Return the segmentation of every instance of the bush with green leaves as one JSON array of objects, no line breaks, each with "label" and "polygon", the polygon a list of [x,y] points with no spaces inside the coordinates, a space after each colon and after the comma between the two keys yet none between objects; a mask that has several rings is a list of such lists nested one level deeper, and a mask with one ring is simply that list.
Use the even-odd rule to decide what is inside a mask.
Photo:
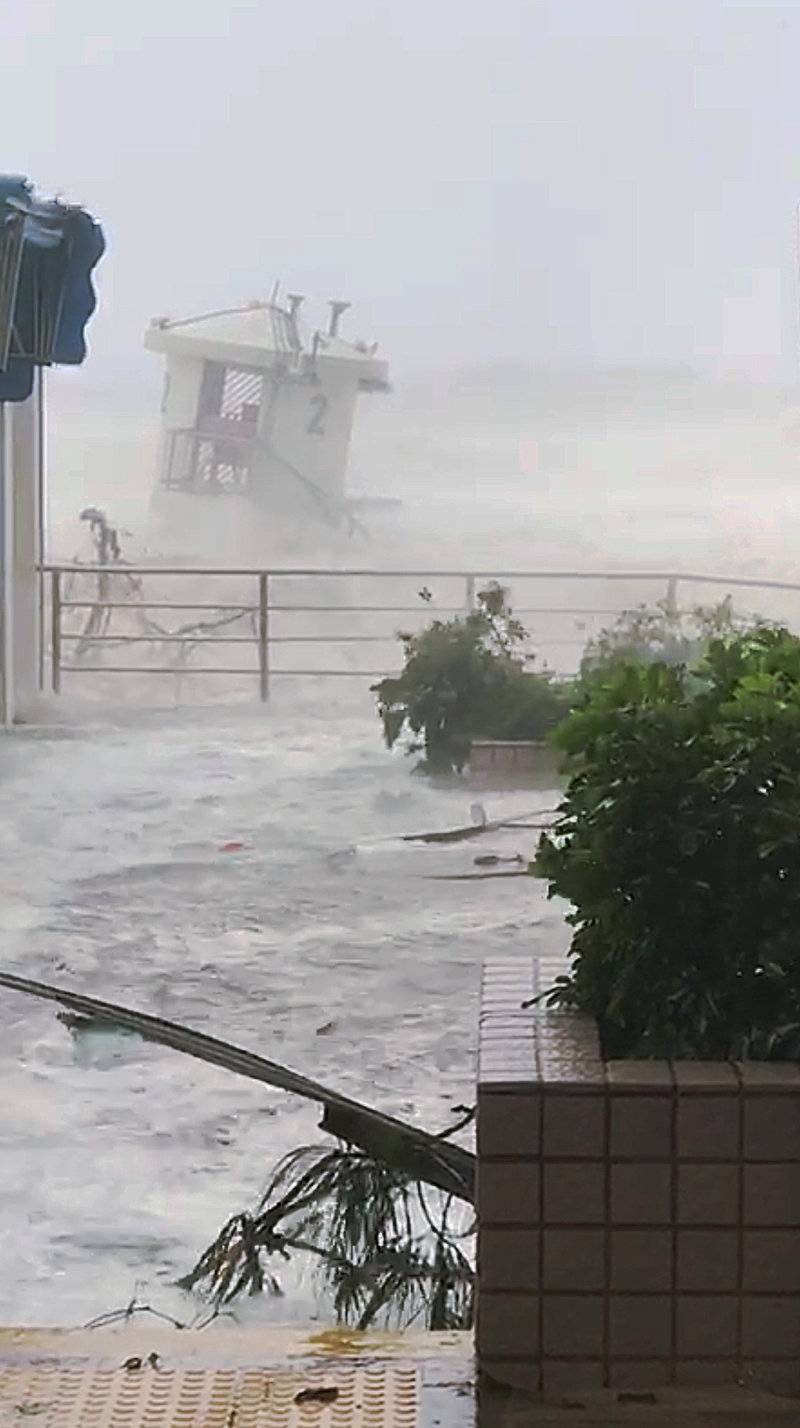
[{"label": "bush with green leaves", "polygon": [[622,613],[614,624],[588,643],[581,662],[580,674],[583,682],[613,665],[622,665],[632,662],[645,664],[662,663],[669,665],[687,664],[698,660],[714,639],[728,639],[753,627],[756,621],[735,614],[730,596],[714,606],[698,606],[682,611],[667,599],[652,606],[643,605]]},{"label": "bush with green leaves", "polygon": [[615,663],[594,679],[556,736],[572,773],[555,831],[541,840],[535,867],[555,895],[572,903],[572,967],[550,999],[596,1016],[607,1056],[731,1059],[800,1059],[800,640],[786,630],[763,627],[714,643],[696,667]]},{"label": "bush with green leaves", "polygon": [[462,618],[435,620],[418,634],[400,635],[404,648],[404,669],[399,676],[386,678],[374,687],[386,742],[391,749],[402,736],[410,753],[425,753],[418,767],[433,774],[461,773],[467,763],[473,739],[541,740],[558,724],[571,706],[571,688],[555,680],[547,671],[532,671],[523,649],[528,635],[507,604],[507,592],[494,584],[478,594],[476,609]]}]

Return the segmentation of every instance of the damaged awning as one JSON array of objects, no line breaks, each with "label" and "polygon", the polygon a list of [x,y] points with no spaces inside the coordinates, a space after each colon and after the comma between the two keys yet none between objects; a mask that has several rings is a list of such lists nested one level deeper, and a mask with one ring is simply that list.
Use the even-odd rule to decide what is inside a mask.
[{"label": "damaged awning", "polygon": [[0,175],[0,401],[23,401],[32,393],[34,367],[56,364],[80,365],[86,356],[85,327],[97,304],[91,275],[106,247],[101,228],[83,208],[37,197],[28,179],[20,176]]}]

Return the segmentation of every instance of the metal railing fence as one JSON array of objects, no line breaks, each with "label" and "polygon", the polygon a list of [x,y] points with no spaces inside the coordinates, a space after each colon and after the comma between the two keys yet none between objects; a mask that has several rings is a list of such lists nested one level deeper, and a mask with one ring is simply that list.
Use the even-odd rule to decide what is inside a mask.
[{"label": "metal railing fence", "polygon": [[[756,613],[800,628],[800,583],[667,571],[338,569],[117,565],[105,566],[47,563],[41,567],[48,586],[50,688],[58,694],[64,677],[89,674],[246,676],[257,678],[261,701],[267,701],[274,677],[320,677],[381,678],[397,667],[399,629],[411,632],[431,619],[471,611],[482,587],[494,581],[511,590],[514,612],[530,630],[531,644],[554,672],[568,674],[590,638],[624,611],[657,601],[678,612],[682,595],[697,592],[691,606],[708,602],[710,590],[735,598],[759,596],[760,606]],[[106,663],[107,650],[145,646],[175,650],[175,659],[169,664]],[[144,581],[171,586],[178,581],[203,583],[202,597],[150,598]],[[340,660],[305,659],[300,666],[281,663],[276,656],[290,648],[313,649],[323,647],[338,649]],[[345,655],[359,645],[383,647],[389,657],[384,667],[353,667]],[[216,617],[169,629],[153,618],[165,612],[214,612]],[[214,585],[223,580],[244,588],[239,598],[210,598]],[[237,662],[230,665],[215,656],[224,647],[235,651]],[[247,664],[237,661],[244,645],[255,652],[255,661]],[[137,622],[133,632],[120,628],[123,612]],[[330,628],[331,619],[342,617],[349,623],[345,631]],[[525,603],[531,589],[546,592],[536,604]],[[379,619],[390,615],[395,621],[390,629],[378,628]],[[313,628],[297,631],[296,617],[304,617]],[[190,662],[198,652],[203,653],[203,663]]]}]

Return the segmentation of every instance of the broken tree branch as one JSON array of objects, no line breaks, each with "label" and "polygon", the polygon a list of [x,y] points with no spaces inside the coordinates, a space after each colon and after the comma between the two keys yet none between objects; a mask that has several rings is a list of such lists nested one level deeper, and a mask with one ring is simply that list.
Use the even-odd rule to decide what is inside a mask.
[{"label": "broken tree branch", "polygon": [[332,1134],[397,1168],[401,1173],[430,1184],[463,1201],[474,1203],[475,1157],[466,1150],[424,1130],[409,1125],[339,1093],[302,1074],[232,1044],[160,1018],[65,989],[8,973],[0,973],[0,987],[57,1003],[99,1022],[137,1032],[142,1038],[169,1047],[209,1063],[308,1099],[324,1107],[322,1126]]}]

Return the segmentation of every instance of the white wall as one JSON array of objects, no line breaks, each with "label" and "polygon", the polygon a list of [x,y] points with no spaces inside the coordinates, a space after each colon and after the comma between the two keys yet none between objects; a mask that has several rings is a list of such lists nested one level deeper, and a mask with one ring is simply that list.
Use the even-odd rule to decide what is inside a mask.
[{"label": "white wall", "polygon": [[38,492],[34,401],[30,401],[12,406],[13,530],[13,574],[14,596],[13,627],[14,717],[23,721],[30,716],[38,691],[38,672],[40,629],[38,557],[40,520]]},{"label": "white wall", "polygon": [[[339,502],[345,498],[348,453],[358,390],[358,376],[346,363],[330,364],[320,361],[318,365],[319,384],[286,380],[280,384],[275,402],[271,407],[269,381],[266,386],[266,399],[263,411],[262,438],[277,457],[289,462],[333,500]],[[296,499],[297,483],[280,471],[280,461],[270,461],[268,450],[261,473],[268,486],[291,491]]]},{"label": "white wall", "polygon": [[204,364],[203,360],[171,355],[166,358],[166,374],[168,381],[163,413],[163,424],[169,431],[195,426]]},{"label": "white wall", "polygon": [[2,516],[0,532],[0,720],[5,727],[30,716],[38,690],[39,630],[39,579],[37,569],[39,550],[39,514],[34,403],[30,400],[24,403],[5,403],[0,422],[0,461]]}]

